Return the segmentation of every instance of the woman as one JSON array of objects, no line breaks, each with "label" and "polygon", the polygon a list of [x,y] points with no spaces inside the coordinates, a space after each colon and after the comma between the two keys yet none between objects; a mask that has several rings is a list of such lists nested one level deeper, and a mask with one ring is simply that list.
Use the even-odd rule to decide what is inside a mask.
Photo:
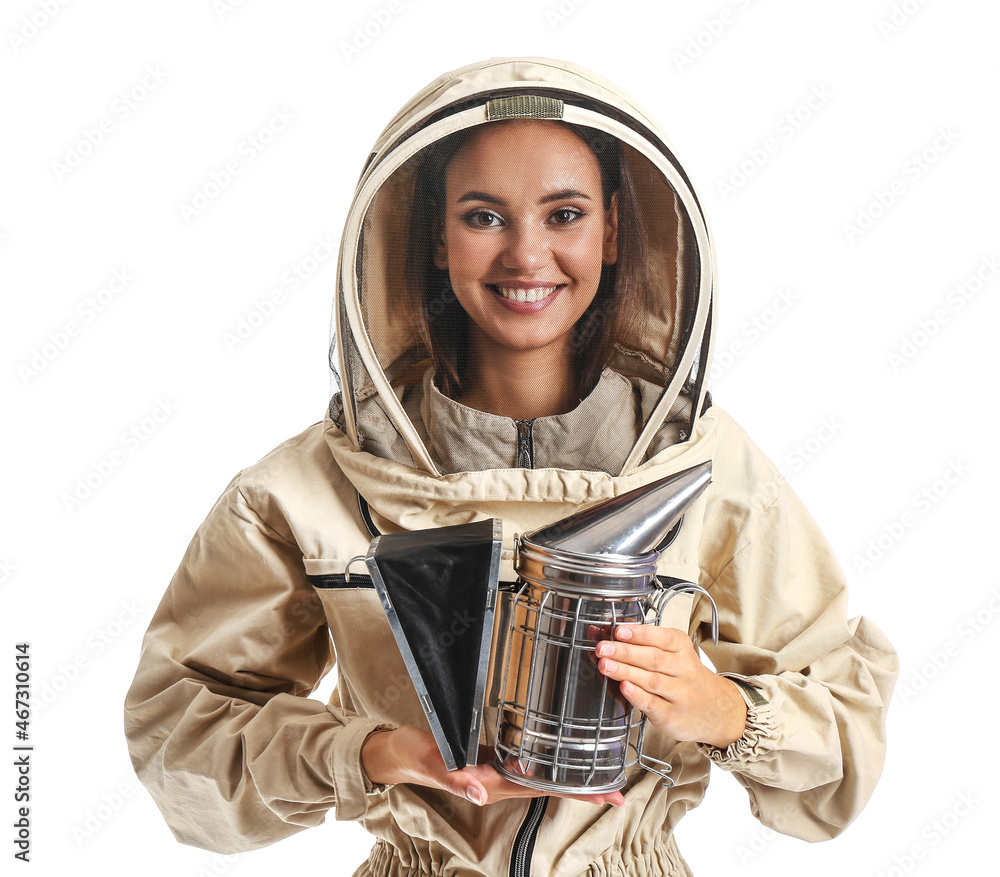
[{"label": "woman", "polygon": [[[373,149],[345,229],[337,307],[339,388],[326,421],[305,431],[235,478],[197,534],[151,625],[126,709],[133,762],[180,840],[222,851],[255,848],[322,821],[326,813],[361,821],[378,839],[360,874],[499,873],[527,868],[536,874],[689,874],[671,833],[680,816],[703,797],[712,761],[747,787],[758,818],[786,833],[817,841],[840,832],[866,803],[882,766],[885,709],[897,667],[890,645],[864,619],[845,620],[846,588],[829,548],[776,470],[707,395],[713,273],[707,230],[690,186],[655,125],[613,86],[569,65],[535,59],[496,59],[449,74],[423,91],[399,114]],[[721,638],[702,645],[721,676],[703,667],[687,632],[701,641],[712,616],[706,600],[691,604],[680,630],[650,627],[598,648],[600,667],[649,718],[652,753],[672,764],[672,788],[637,768],[621,794],[548,797],[503,779],[488,765],[446,772],[374,591],[344,577],[349,559],[365,552],[372,531],[418,530],[495,516],[504,520],[505,556],[501,579],[512,579],[511,539],[573,510],[710,459],[714,480],[661,557],[660,572],[701,583],[719,606]],[[334,661],[339,681],[330,705],[307,698]],[[490,741],[495,716],[486,716],[483,741]]]}]

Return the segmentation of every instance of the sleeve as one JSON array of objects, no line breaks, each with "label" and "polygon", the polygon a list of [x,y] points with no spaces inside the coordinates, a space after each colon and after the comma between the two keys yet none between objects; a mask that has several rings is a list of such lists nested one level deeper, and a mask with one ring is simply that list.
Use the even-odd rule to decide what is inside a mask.
[{"label": "sleeve", "polygon": [[133,766],[179,841],[223,853],[255,849],[322,822],[331,807],[337,819],[358,819],[365,813],[367,796],[375,792],[360,767],[360,748],[369,735],[388,726],[307,697],[334,663],[333,648],[321,603],[306,578],[298,547],[262,520],[240,492],[238,478],[233,481],[195,535],[144,636],[139,666],[125,703],[125,730]]},{"label": "sleeve", "polygon": [[842,572],[824,536],[783,480],[776,498],[751,516],[750,535],[709,588],[719,611],[720,641],[716,647],[709,641],[702,646],[718,672],[737,682],[749,710],[745,735],[724,750],[698,743],[699,747],[717,766],[730,771],[747,790],[753,815],[773,830],[815,842],[838,835],[865,807],[881,772],[885,753],[885,714],[898,670],[897,656],[884,634],[862,617],[846,620],[847,591]]}]

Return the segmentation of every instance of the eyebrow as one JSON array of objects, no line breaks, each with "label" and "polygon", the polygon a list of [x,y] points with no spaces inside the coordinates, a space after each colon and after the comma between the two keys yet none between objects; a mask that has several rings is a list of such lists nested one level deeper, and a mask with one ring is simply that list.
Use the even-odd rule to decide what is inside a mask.
[{"label": "eyebrow", "polygon": [[[544,196],[539,203],[546,203],[568,199],[580,199],[591,200],[590,196],[578,190],[572,189],[564,189]],[[469,201],[480,201],[505,207],[505,202],[501,199],[484,192],[474,190],[466,193],[457,199],[457,203]]]}]

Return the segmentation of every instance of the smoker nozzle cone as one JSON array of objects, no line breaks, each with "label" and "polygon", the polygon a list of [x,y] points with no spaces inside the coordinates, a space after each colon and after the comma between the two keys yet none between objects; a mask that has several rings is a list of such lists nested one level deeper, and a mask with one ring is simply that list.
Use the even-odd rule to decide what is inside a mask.
[{"label": "smoker nozzle cone", "polygon": [[681,518],[687,508],[711,483],[712,462],[708,461],[604,502],[525,535],[524,540],[553,552],[566,552],[582,555],[612,555],[638,557],[654,552]]}]

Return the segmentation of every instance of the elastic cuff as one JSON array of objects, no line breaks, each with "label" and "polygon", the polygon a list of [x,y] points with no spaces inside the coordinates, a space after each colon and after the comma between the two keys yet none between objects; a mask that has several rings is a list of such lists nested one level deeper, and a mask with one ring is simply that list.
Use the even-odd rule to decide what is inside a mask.
[{"label": "elastic cuff", "polygon": [[370,795],[381,793],[385,788],[371,783],[364,772],[361,763],[361,749],[365,741],[375,732],[396,729],[393,725],[362,717],[357,717],[348,722],[337,736],[336,745],[332,747],[331,768],[336,795],[335,816],[338,820],[358,820],[365,814],[367,807],[366,798]]},{"label": "elastic cuff", "polygon": [[702,743],[697,744],[698,749],[720,767],[729,770],[736,769],[759,758],[773,747],[771,741],[776,737],[776,716],[773,707],[750,678],[732,674],[720,674],[734,682],[739,690],[747,706],[747,718],[746,727],[742,736],[724,749]]},{"label": "elastic cuff", "polygon": [[394,730],[396,726],[383,724],[372,730],[359,747],[359,764],[364,782],[366,795],[379,795],[391,788],[391,784],[379,783],[375,783],[371,781],[364,769],[363,762],[360,757],[360,752],[368,738],[373,734],[385,731]]}]

